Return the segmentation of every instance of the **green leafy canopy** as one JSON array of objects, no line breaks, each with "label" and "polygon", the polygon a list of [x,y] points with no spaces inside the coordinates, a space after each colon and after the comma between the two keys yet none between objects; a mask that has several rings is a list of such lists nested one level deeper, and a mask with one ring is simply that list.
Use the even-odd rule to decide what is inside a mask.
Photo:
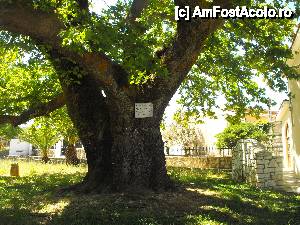
[{"label": "green leafy canopy", "polygon": [[[286,63],[286,59],[293,57],[289,46],[292,40],[297,17],[293,20],[285,19],[227,19],[222,28],[213,33],[206,42],[198,60],[181,86],[180,90],[181,98],[179,102],[186,114],[205,116],[214,116],[219,107],[216,100],[221,95],[224,99],[223,111],[236,111],[231,121],[237,121],[245,115],[245,111],[256,114],[261,110],[272,103],[266,94],[264,88],[260,88],[256,82],[257,77],[264,79],[272,89],[282,91],[287,90],[282,74],[291,77],[297,77],[296,68],[290,68]],[[76,1],[64,0],[33,0],[34,6],[45,11],[55,11],[65,24],[65,29],[60,34],[63,40],[62,44],[76,51],[102,52],[123,66],[130,76],[128,82],[132,85],[149,83],[159,76],[169,76],[168,71],[164,64],[164,58],[158,57],[159,53],[164,51],[176,37],[176,24],[174,18],[174,2],[170,0],[163,1],[152,0],[149,5],[135,23],[127,23],[127,15],[132,1],[117,1],[116,5],[110,7],[99,14],[87,12],[78,8]],[[52,66],[43,55],[43,49],[27,37],[13,35],[2,31],[0,37],[1,42],[0,51],[2,55],[0,63],[0,110],[1,114],[16,114],[33,105],[47,100],[61,91],[56,74]],[[299,13],[299,1],[284,1],[244,0],[242,1],[233,1],[233,5],[245,5],[249,7],[261,7],[265,5],[278,8],[290,7]],[[30,59],[24,61],[24,57]],[[32,4],[31,0],[26,3]]]},{"label": "green leafy canopy", "polygon": [[[253,115],[257,115],[264,109],[268,108],[275,103],[270,97],[266,95],[265,88],[260,87],[257,82],[259,80],[266,83],[270,88],[276,91],[287,91],[285,76],[291,78],[298,78],[297,68],[291,68],[286,63],[287,59],[293,57],[290,47],[293,39],[296,26],[296,20],[284,19],[231,19],[225,21],[224,28],[219,30],[208,39],[204,50],[199,57],[198,62],[192,69],[188,77],[181,86],[180,91],[181,98],[179,102],[188,115],[213,116],[218,109],[225,111],[235,111],[234,115],[228,116],[229,121],[233,123],[239,122],[241,118],[245,116],[246,112]],[[252,1],[248,5],[254,7],[262,7],[267,4],[270,7],[284,8],[287,4],[285,1]],[[220,98],[224,104],[218,105]],[[296,3],[292,8],[297,9]]]},{"label": "green leafy canopy", "polygon": [[41,117],[37,119],[36,118],[33,124],[29,127],[23,129],[20,135],[20,139],[24,140],[30,143],[39,149],[43,152],[43,155],[47,155],[47,153],[53,145],[57,143],[61,137],[60,133],[59,132],[53,124],[51,120],[49,118],[45,117]]},{"label": "green leafy canopy", "polygon": [[239,140],[246,139],[254,139],[258,141],[262,141],[264,142],[268,141],[269,137],[268,132],[269,134],[269,129],[271,128],[271,124],[269,123],[263,122],[259,122],[254,124],[245,122],[246,123],[242,123],[231,125],[223,130],[224,131],[216,135],[217,139],[217,143],[216,144],[218,148],[232,148],[236,146]]},{"label": "green leafy canopy", "polygon": [[26,38],[13,36],[10,35],[6,32],[0,31],[0,52],[1,56],[0,61],[0,115],[8,114],[13,115],[17,114],[31,107],[50,100],[59,93],[61,92],[61,88],[58,82],[57,75],[49,61],[45,60],[45,59],[35,45]]}]

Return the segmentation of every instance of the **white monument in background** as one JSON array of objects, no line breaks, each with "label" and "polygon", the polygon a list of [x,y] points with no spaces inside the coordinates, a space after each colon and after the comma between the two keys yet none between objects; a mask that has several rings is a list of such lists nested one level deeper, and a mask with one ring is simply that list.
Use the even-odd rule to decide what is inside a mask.
[{"label": "white monument in background", "polygon": [[29,143],[25,141],[23,141],[19,139],[11,139],[10,142],[9,151],[9,155],[12,156],[27,156],[32,154],[32,145]]},{"label": "white monument in background", "polygon": [[[33,154],[32,149],[32,144],[29,143],[25,141],[23,141],[19,139],[11,139],[9,149],[9,156],[30,156]],[[51,149],[51,153],[48,154],[52,157],[59,158],[65,157],[62,153],[63,144],[63,140],[59,140]]]}]

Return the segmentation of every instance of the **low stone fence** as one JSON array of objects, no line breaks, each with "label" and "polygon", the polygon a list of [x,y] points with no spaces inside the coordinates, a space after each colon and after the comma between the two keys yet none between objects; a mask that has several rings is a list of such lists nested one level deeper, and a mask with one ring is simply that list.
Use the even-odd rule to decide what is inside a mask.
[{"label": "low stone fence", "polygon": [[166,165],[172,167],[181,167],[192,168],[213,169],[231,169],[232,167],[232,158],[231,156],[223,157],[212,157],[214,156],[208,157],[203,157],[183,156],[166,156]]},{"label": "low stone fence", "polygon": [[266,150],[263,146],[258,143],[254,141],[245,141],[239,143],[237,148],[233,150],[232,173],[232,178],[237,181],[245,181],[255,186],[260,187],[270,187],[274,188],[280,185],[282,181],[283,173],[283,160],[282,156],[277,156],[272,154],[272,152]]}]

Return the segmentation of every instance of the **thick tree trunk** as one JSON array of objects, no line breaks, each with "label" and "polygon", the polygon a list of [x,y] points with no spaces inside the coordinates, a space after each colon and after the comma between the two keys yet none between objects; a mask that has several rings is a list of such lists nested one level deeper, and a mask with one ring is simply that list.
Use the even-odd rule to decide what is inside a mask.
[{"label": "thick tree trunk", "polygon": [[[81,191],[92,192],[138,190],[144,189],[161,190],[165,190],[171,187],[171,182],[166,171],[162,137],[160,133],[160,122],[163,114],[163,110],[155,110],[154,116],[150,118],[138,119],[134,118],[134,109],[136,97],[129,97],[120,90],[106,93],[107,97],[103,97],[101,85],[93,75],[86,74],[82,76],[67,77],[67,81],[64,80],[65,76],[60,77],[69,114],[78,131],[79,136],[84,146],[86,153],[88,165],[88,172],[83,182],[79,187]],[[73,65],[70,61],[61,62],[60,68],[67,70],[72,70]],[[74,79],[77,82],[69,82]]]},{"label": "thick tree trunk", "polygon": [[108,128],[109,124],[109,118],[106,107],[105,99],[101,94],[101,90],[89,76],[85,76],[80,82],[80,84],[64,85],[64,91],[66,98],[68,111],[71,118],[78,131],[79,136],[84,146],[86,154],[88,166],[88,172],[81,186],[79,186],[81,190],[87,192],[105,190],[111,181],[112,172],[111,167],[111,149],[112,143],[110,131]]},{"label": "thick tree trunk", "polygon": [[159,125],[151,127],[135,127],[132,129],[121,128],[125,132],[109,132],[107,128],[107,134],[104,134],[101,142],[95,143],[90,142],[90,145],[85,145],[88,163],[88,172],[83,185],[83,190],[100,192],[105,191],[134,191],[148,189],[160,191],[171,188],[171,182],[167,174],[165,163],[165,158],[163,150],[163,144],[160,132]]},{"label": "thick tree trunk", "polygon": [[[171,187],[171,182],[167,174],[165,163],[165,158],[163,148],[163,143],[160,131],[160,119],[145,119],[146,123],[134,120],[134,114],[128,115],[123,112],[112,111],[109,116],[104,109],[107,105],[95,104],[90,108],[83,102],[77,104],[69,105],[71,111],[75,105],[79,106],[75,112],[81,112],[76,115],[72,114],[79,131],[80,137],[84,145],[87,157],[88,167],[88,172],[80,189],[88,192],[123,191],[128,191],[145,189],[160,190],[165,190]],[[97,108],[103,109],[94,114]],[[87,88],[83,93],[87,94]],[[77,101],[82,97],[78,96]],[[88,88],[90,92],[93,89]],[[98,97],[98,101],[104,101],[99,99]]]},{"label": "thick tree trunk", "polygon": [[[163,148],[163,143],[160,132],[159,121],[157,121],[158,123],[154,126],[145,127],[145,126],[140,127],[135,125],[130,129],[123,128],[123,132],[119,132],[113,133],[112,160],[113,177],[112,184],[112,188],[117,191],[122,190],[139,190],[145,188],[155,190],[165,190],[171,187],[171,183],[167,174],[165,163],[165,158]],[[123,126],[120,123],[119,126]]]},{"label": "thick tree trunk", "polygon": [[134,102],[126,102],[116,105],[106,104],[106,98],[101,95],[101,91],[94,81],[90,77],[85,76],[79,85],[67,86],[65,90],[69,113],[75,125],[78,129],[80,138],[85,148],[88,165],[88,172],[80,189],[89,192],[118,191],[125,191],[146,189],[159,190],[165,190],[171,187],[171,182],[166,171],[162,137],[160,131],[160,118],[155,118],[135,119],[133,111],[134,107]]}]

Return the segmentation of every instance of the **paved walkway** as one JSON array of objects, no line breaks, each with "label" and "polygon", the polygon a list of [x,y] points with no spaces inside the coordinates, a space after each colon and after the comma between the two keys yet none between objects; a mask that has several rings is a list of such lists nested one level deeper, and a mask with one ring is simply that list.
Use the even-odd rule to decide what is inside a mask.
[{"label": "paved walkway", "polygon": [[296,176],[294,172],[289,170],[284,170],[283,173],[283,179],[282,183],[278,187],[279,190],[283,190],[288,192],[292,192],[299,193],[300,195],[300,176]]}]

